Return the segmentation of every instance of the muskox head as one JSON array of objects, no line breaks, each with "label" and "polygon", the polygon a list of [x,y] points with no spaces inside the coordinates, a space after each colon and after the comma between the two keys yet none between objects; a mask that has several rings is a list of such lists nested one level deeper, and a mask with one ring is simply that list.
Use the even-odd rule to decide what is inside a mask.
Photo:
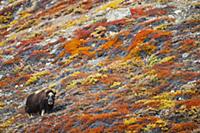
[{"label": "muskox head", "polygon": [[46,92],[46,96],[48,105],[54,105],[55,98],[56,92],[52,91],[54,90],[50,90]]}]

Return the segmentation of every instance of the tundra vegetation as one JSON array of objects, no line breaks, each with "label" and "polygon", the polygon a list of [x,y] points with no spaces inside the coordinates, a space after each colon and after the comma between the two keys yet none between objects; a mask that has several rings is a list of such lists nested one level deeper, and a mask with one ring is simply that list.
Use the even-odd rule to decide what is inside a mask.
[{"label": "tundra vegetation", "polygon": [[[0,126],[0,132],[76,132],[74,133],[85,132],[97,133],[104,132],[139,132],[143,133],[156,132],[167,132],[171,133],[186,132],[199,132],[200,128],[200,32],[200,4],[199,0],[79,0],[42,0],[37,2],[33,0],[2,0],[0,6]],[[58,92],[55,107],[50,114],[40,117],[36,116],[30,119],[24,111],[25,99],[32,93],[42,89],[54,89]]]}]

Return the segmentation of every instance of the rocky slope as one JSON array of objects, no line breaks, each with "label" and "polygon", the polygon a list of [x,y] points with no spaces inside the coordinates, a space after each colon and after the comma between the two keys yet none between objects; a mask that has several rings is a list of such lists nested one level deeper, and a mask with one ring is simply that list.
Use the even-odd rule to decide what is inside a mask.
[{"label": "rocky slope", "polygon": [[[187,133],[191,132],[195,133],[200,132],[200,34],[200,4],[199,0],[79,0],[0,0],[0,11],[0,128],[0,132],[87,132],[95,133],[106,132],[134,132],[155,133],[168,132],[173,133],[178,132]],[[55,89],[57,93],[56,105],[52,113],[42,116],[35,116],[30,119],[24,111],[24,106],[26,97],[33,92],[43,89]]]}]

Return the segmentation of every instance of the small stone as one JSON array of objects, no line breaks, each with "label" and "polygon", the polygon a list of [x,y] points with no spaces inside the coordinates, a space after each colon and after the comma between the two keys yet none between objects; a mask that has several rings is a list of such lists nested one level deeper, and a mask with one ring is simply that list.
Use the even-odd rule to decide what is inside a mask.
[{"label": "small stone", "polygon": [[178,100],[182,100],[182,97],[179,97]]},{"label": "small stone", "polygon": [[95,47],[97,45],[94,43],[90,46]]},{"label": "small stone", "polygon": [[3,77],[3,75],[0,75],[0,79],[4,78]]},{"label": "small stone", "polygon": [[183,55],[182,53],[182,58],[187,58],[189,55],[189,53],[184,53]]},{"label": "small stone", "polygon": [[108,21],[112,21],[124,18],[131,15],[130,10],[129,8],[119,8],[121,9],[113,10],[109,11],[106,15],[106,18]]}]

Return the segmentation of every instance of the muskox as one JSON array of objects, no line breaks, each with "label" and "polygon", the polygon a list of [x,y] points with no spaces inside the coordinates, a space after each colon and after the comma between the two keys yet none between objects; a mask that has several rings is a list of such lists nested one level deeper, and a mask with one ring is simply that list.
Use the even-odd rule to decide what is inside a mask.
[{"label": "muskox", "polygon": [[48,113],[53,109],[55,98],[56,92],[52,90],[41,90],[43,91],[38,91],[34,93],[29,95],[27,98],[25,108],[25,112],[26,112],[30,115],[32,116],[33,114],[37,114],[37,113],[41,114],[42,117],[44,114],[44,113]]}]

